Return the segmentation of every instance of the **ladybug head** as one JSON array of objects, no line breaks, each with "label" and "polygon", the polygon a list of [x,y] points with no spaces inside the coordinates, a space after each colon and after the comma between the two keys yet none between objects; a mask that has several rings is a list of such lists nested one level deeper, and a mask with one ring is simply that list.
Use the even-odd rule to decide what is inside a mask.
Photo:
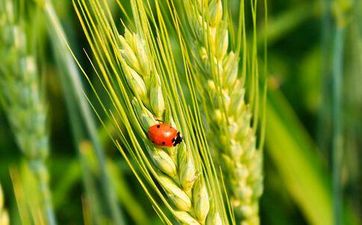
[{"label": "ladybug head", "polygon": [[180,143],[181,143],[183,139],[181,135],[180,136],[180,132],[177,132],[177,134],[175,138],[173,140],[173,146],[175,146]]}]

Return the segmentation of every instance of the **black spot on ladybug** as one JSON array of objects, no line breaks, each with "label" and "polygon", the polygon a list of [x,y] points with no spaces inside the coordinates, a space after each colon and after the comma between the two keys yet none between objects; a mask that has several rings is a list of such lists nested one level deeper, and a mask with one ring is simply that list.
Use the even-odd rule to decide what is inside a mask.
[{"label": "black spot on ladybug", "polygon": [[163,141],[162,144],[163,145],[167,144]]},{"label": "black spot on ladybug", "polygon": [[160,125],[157,125],[157,128],[160,128]]}]

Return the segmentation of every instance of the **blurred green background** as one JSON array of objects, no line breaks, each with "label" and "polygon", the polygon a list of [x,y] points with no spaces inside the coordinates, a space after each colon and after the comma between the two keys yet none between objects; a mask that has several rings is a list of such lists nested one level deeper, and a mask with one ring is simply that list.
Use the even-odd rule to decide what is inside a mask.
[{"label": "blurred green background", "polygon": [[[330,225],[336,215],[333,211],[333,203],[335,186],[332,185],[333,168],[333,133],[335,126],[332,112],[336,105],[333,96],[335,66],[339,61],[343,66],[341,76],[341,107],[342,113],[338,119],[342,123],[343,145],[343,156],[339,159],[342,163],[338,169],[342,175],[337,186],[342,192],[342,224],[362,225],[362,178],[361,174],[362,118],[362,49],[362,4],[357,0],[325,1],[303,0],[268,0],[268,26],[263,25],[263,2],[259,1],[260,14],[258,34],[259,46],[262,51],[264,37],[268,42],[267,52],[268,88],[265,158],[265,188],[261,203],[261,216],[262,224],[273,225]],[[59,67],[52,41],[47,32],[46,19],[40,19],[37,23],[37,33],[43,49],[42,68],[45,81],[48,109],[51,151],[47,164],[50,170],[50,181],[54,206],[59,224],[79,224],[86,223],[82,208],[85,192],[82,170],[86,164],[91,175],[97,174],[97,167],[87,145],[88,136],[73,137],[71,118],[77,119],[77,109],[68,110],[65,97],[69,93],[69,89],[62,87],[63,67]],[[106,155],[106,164],[110,171],[111,184],[116,187],[116,195],[125,218],[131,224],[161,224],[147,200],[145,195],[119,153],[108,138],[103,129],[99,127],[98,134]],[[14,175],[20,170],[23,160],[22,155],[15,142],[4,112],[0,109],[0,180],[5,193],[5,204],[10,212],[12,224],[20,224],[10,172]],[[69,39],[71,47],[79,58],[82,65],[88,63],[82,49],[88,47],[70,1],[53,1],[56,11]],[[79,140],[84,151],[78,152]],[[80,164],[80,158],[87,159],[85,164]],[[337,50],[339,44],[343,44],[342,51]],[[92,100],[91,90],[86,90]],[[265,58],[260,57],[261,65]],[[86,68],[90,74],[92,69]],[[338,23],[343,20],[342,26]]]}]

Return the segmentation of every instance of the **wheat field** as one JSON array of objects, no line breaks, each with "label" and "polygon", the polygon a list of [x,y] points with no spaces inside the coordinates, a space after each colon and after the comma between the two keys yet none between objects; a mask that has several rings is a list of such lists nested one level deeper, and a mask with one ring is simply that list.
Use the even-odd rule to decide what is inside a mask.
[{"label": "wheat field", "polygon": [[305,225],[362,225],[361,171],[362,95],[360,89],[362,58],[362,2],[350,0],[305,0],[291,1],[269,0],[97,0],[0,0],[0,225],[162,225]]}]

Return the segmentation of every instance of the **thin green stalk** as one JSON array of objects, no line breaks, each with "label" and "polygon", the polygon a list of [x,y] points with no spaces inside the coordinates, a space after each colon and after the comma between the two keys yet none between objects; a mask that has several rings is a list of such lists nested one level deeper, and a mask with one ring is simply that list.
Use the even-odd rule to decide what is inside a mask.
[{"label": "thin green stalk", "polygon": [[322,70],[322,84],[321,88],[322,92],[322,99],[318,117],[318,128],[317,136],[319,148],[326,156],[329,155],[328,148],[330,144],[331,136],[331,130],[332,130],[329,126],[331,123],[331,99],[330,101],[331,89],[329,88],[331,81],[331,72],[332,68],[330,66],[331,64],[332,48],[330,47],[332,42],[332,35],[330,35],[333,31],[332,27],[331,12],[331,0],[322,0],[323,8],[322,17],[321,38],[322,60],[321,64]]},{"label": "thin green stalk", "polygon": [[345,74],[343,93],[343,112],[344,120],[343,124],[344,130],[343,141],[343,145],[345,149],[344,158],[344,162],[349,162],[344,164],[343,168],[348,174],[349,180],[343,185],[350,187],[344,196],[344,202],[348,202],[355,210],[357,212],[362,212],[362,195],[360,195],[362,188],[361,184],[362,178],[362,164],[359,162],[362,157],[361,145],[362,117],[362,102],[362,90],[360,86],[362,79],[361,73],[362,69],[362,1],[354,1],[354,6],[352,11],[351,9],[351,20],[353,21],[347,29],[345,33],[345,58],[343,67],[344,67]]},{"label": "thin green stalk", "polygon": [[344,50],[345,33],[349,18],[348,16],[352,5],[351,1],[334,0],[332,4],[332,8],[335,18],[335,31],[333,43],[333,54],[332,77],[332,122],[333,126],[332,137],[332,162],[333,174],[332,178],[333,182],[333,205],[334,225],[342,225],[343,203],[343,199],[341,177],[343,162],[344,149],[343,144],[343,111],[342,98],[343,92],[342,92],[344,72],[343,70]]},{"label": "thin green stalk", "polygon": [[67,38],[59,20],[53,8],[51,1],[46,0],[44,1],[38,1],[39,5],[44,11],[48,19],[49,34],[51,35],[51,39],[58,61],[63,67],[65,73],[61,79],[66,93],[69,91],[68,97],[66,98],[68,106],[68,111],[70,108],[70,115],[74,129],[75,138],[77,144],[80,144],[82,140],[88,138],[91,140],[98,165],[99,163],[100,176],[99,176],[102,193],[105,197],[106,206],[114,224],[124,224],[124,220],[117,203],[117,199],[109,181],[109,175],[106,169],[104,151],[97,136],[97,129],[88,103],[83,91],[84,89],[80,77],[77,66],[71,54],[70,54],[67,42]]},{"label": "thin green stalk", "polygon": [[334,43],[333,71],[332,73],[333,89],[332,91],[333,95],[333,114],[333,122],[334,126],[333,131],[333,146],[332,153],[333,175],[333,205],[334,225],[342,225],[342,210],[343,200],[341,179],[341,175],[343,160],[343,131],[342,100],[343,72],[343,63],[344,49],[343,51],[345,32],[345,27],[338,27],[336,31]]}]

